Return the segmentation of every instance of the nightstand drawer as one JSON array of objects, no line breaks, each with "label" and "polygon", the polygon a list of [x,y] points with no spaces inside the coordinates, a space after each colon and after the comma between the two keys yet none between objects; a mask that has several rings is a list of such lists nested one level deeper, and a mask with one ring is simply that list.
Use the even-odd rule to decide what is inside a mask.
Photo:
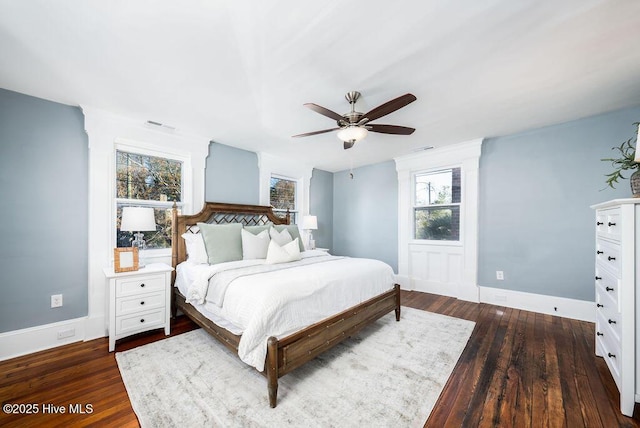
[{"label": "nightstand drawer", "polygon": [[128,278],[116,279],[116,298],[121,297],[164,290],[165,288],[165,279],[164,275],[155,275],[151,276],[140,276]]},{"label": "nightstand drawer", "polygon": [[116,301],[116,316],[124,315],[142,312],[154,309],[163,308],[165,307],[165,296],[164,291],[152,294],[146,294],[138,296],[119,298]]},{"label": "nightstand drawer", "polygon": [[129,334],[138,331],[143,331],[148,330],[157,325],[158,328],[164,326],[165,320],[165,309],[157,309],[159,310],[145,312],[126,316],[116,317],[116,335]]}]

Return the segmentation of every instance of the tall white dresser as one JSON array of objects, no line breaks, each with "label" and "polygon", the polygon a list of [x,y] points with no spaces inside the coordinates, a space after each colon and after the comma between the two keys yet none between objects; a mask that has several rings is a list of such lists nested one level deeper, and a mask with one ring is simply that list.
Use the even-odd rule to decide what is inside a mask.
[{"label": "tall white dresser", "polygon": [[640,321],[636,319],[636,308],[640,308],[640,292],[636,293],[636,286],[640,284],[640,269],[636,270],[636,259],[640,254],[640,198],[613,200],[592,206],[596,211],[596,261],[595,265],[596,325],[595,349],[597,355],[604,358],[620,392],[620,408],[622,413],[632,417],[635,402],[640,402],[640,341],[637,334],[640,333]]}]

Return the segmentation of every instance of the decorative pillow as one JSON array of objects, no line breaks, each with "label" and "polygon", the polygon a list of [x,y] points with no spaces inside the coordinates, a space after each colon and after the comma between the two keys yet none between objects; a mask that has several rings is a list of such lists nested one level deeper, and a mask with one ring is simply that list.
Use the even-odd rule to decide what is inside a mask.
[{"label": "decorative pillow", "polygon": [[265,230],[269,230],[272,225],[273,227],[273,223],[269,222],[268,221],[265,225],[253,226],[244,226],[245,230],[250,232],[255,235],[256,235]]},{"label": "decorative pillow", "polygon": [[205,245],[209,264],[213,264],[231,261],[242,260],[243,257],[241,236],[242,224],[238,223],[222,224],[216,224],[198,223]]},{"label": "decorative pillow", "polygon": [[304,244],[301,237],[298,226],[294,224],[295,225],[274,225],[273,227],[279,232],[286,230],[288,231],[292,239],[298,238],[300,251],[301,252],[305,251]]},{"label": "decorative pillow", "polygon": [[278,246],[283,246],[293,241],[291,234],[286,230],[277,231],[273,226],[269,230],[269,234],[272,241],[273,239]]},{"label": "decorative pillow", "polygon": [[278,245],[273,239],[269,243],[266,261],[267,264],[273,264],[290,262],[302,259],[299,250],[298,238],[297,238],[283,246]]},{"label": "decorative pillow", "polygon": [[266,259],[270,238],[268,230],[264,230],[256,235],[243,229],[241,231],[243,258],[244,260],[253,259]]},{"label": "decorative pillow", "polygon": [[193,233],[185,233],[180,236],[185,240],[186,248],[188,259],[191,262],[199,264],[204,264],[208,263],[208,259],[206,250],[203,238],[201,233],[197,234]]}]

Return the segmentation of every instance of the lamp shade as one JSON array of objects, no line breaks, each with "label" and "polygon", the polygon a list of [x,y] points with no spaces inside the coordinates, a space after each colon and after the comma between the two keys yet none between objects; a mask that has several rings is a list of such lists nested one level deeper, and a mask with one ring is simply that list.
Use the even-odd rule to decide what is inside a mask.
[{"label": "lamp shade", "polygon": [[154,212],[154,208],[142,207],[122,207],[122,217],[120,230],[123,231],[135,232],[148,231],[156,231],[156,226]]},{"label": "lamp shade", "polygon": [[349,141],[357,142],[363,140],[367,136],[368,132],[366,128],[355,125],[351,125],[347,127],[340,130],[337,134],[337,138],[345,142],[351,142]]},{"label": "lamp shade", "polygon": [[303,217],[302,222],[302,229],[307,230],[316,230],[317,228],[317,216],[309,215]]}]

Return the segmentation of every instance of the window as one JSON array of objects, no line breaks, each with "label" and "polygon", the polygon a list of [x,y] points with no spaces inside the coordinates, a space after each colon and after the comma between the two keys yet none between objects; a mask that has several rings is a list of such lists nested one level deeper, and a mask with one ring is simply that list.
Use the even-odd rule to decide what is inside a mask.
[{"label": "window", "polygon": [[290,213],[290,224],[297,224],[297,180],[290,179],[274,175],[272,175],[270,181],[270,205],[274,207],[273,211],[278,215],[284,217],[288,209]]},{"label": "window", "polygon": [[144,238],[147,249],[162,249],[171,247],[171,234],[172,208],[174,201],[181,207],[183,199],[183,162],[166,158],[117,150],[116,155],[116,202],[117,210],[116,233],[116,247],[129,247],[133,238],[133,233],[120,231],[120,224],[123,206],[142,206],[154,208],[157,231],[144,232]]},{"label": "window", "polygon": [[461,169],[457,167],[438,171],[414,174],[414,239],[456,241],[460,241]]}]

